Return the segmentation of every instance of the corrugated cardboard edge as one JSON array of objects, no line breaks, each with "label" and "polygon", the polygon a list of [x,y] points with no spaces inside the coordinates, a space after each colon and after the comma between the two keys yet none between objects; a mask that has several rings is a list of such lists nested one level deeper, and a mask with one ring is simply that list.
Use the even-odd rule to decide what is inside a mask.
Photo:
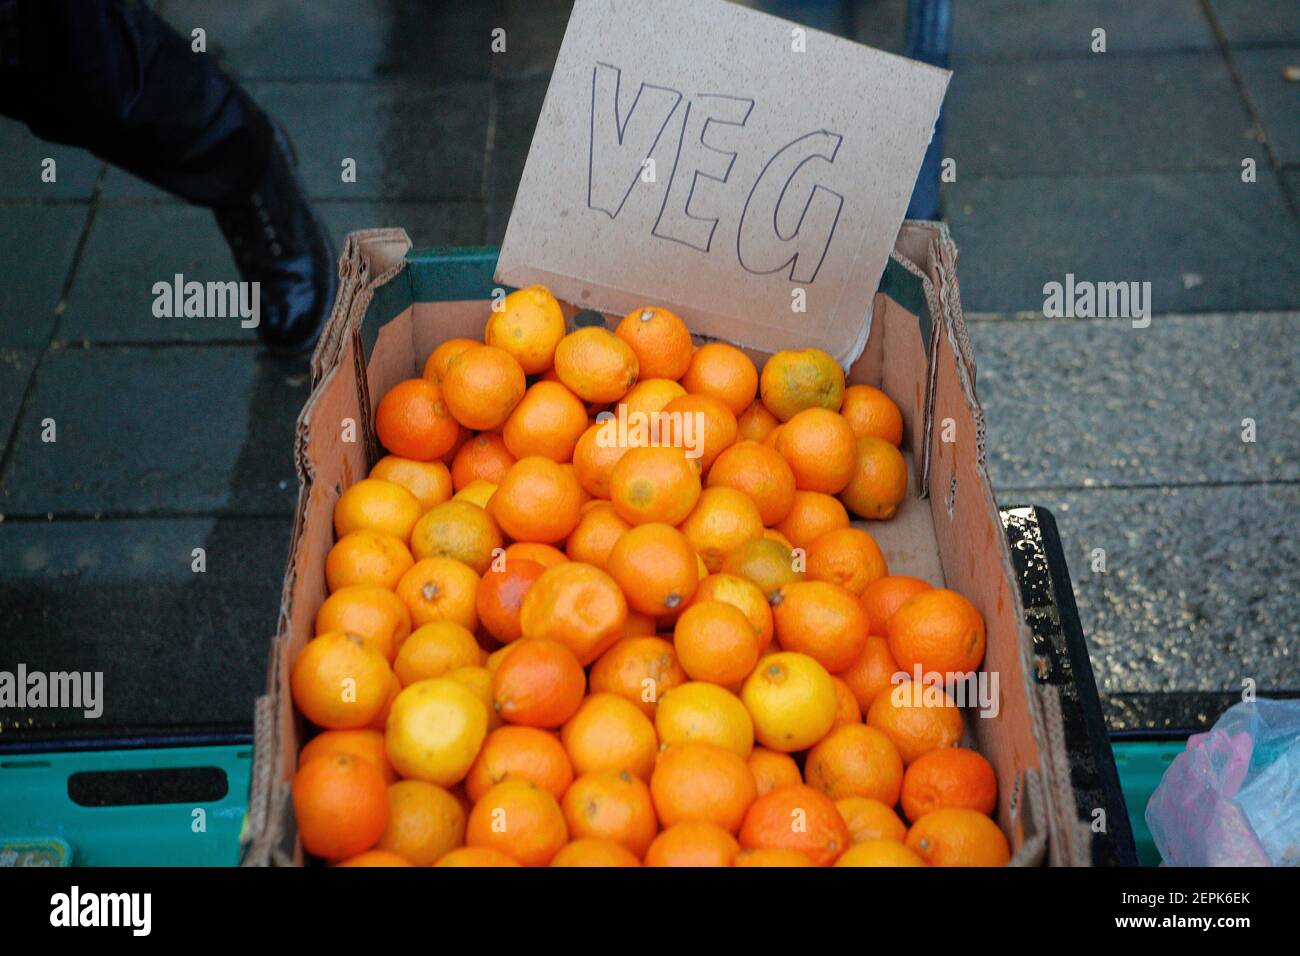
[{"label": "corrugated cardboard edge", "polygon": [[[358,329],[377,287],[387,282],[405,268],[405,258],[412,245],[404,228],[383,228],[349,233],[339,264],[340,283],[334,304],[311,360],[312,389],[296,422],[294,457],[299,480],[299,492],[286,563],[277,628],[270,653],[267,694],[258,699],[255,710],[254,748],[247,819],[241,839],[241,866],[294,865],[296,861],[296,828],[291,825],[292,805],[289,784],[276,766],[281,747],[277,692],[287,656],[290,603],[295,586],[297,554],[315,475],[307,449],[311,421],[318,399],[338,371],[345,341],[355,340],[354,356],[362,355]],[[374,461],[375,442],[364,369],[357,368],[355,377],[370,461]]]}]

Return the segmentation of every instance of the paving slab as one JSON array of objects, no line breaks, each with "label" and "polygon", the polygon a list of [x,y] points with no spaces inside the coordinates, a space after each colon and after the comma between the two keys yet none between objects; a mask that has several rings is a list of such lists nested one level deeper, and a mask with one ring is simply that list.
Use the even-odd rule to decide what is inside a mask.
[{"label": "paving slab", "polygon": [[97,211],[59,330],[60,339],[74,343],[177,342],[256,340],[255,330],[242,328],[239,318],[158,317],[153,314],[156,282],[173,284],[178,273],[187,281],[237,281],[240,277],[229,250],[210,210],[174,202],[160,204],[101,204]]},{"label": "paving slab", "polygon": [[[210,0],[168,0],[163,9],[167,20],[186,37],[198,26],[206,31],[209,52],[230,74],[243,79],[362,79],[399,74],[415,74],[445,80],[486,76],[492,5],[480,3],[458,3],[453,12],[444,5],[413,0],[314,0],[310,3],[284,3],[280,0],[245,0],[237,4],[214,3]],[[470,37],[483,39],[481,45],[467,42]]]},{"label": "paving slab", "polygon": [[[3,711],[0,740],[41,728],[90,734],[124,728],[175,728],[197,724],[251,725],[254,700],[263,692],[271,637],[274,633],[291,520],[205,518],[180,520],[5,521],[0,527],[0,604],[5,610],[5,667],[25,664],[29,671],[97,671],[103,674],[103,714],[95,720],[70,710]],[[205,572],[193,572],[194,548],[204,548]]]},{"label": "paving slab", "polygon": [[37,358],[36,351],[5,348],[0,348],[0,456],[6,450],[20,411],[21,402]]},{"label": "paving slab", "polygon": [[[122,347],[72,348],[54,351],[43,361],[0,484],[0,513],[26,515],[63,515],[191,513],[290,514],[298,492],[293,456],[295,421],[310,388],[304,364],[277,360],[255,347],[175,347],[147,349]],[[42,421],[54,419],[56,442],[42,442]]]},{"label": "paving slab", "polygon": [[[989,464],[994,486],[1020,489],[1300,480],[1300,350],[1294,346],[1300,330],[1300,312],[1259,315],[1155,316],[1149,328],[1137,329],[1123,319],[994,321],[969,323],[977,367],[977,388],[987,416]],[[1255,442],[1243,442],[1244,419],[1254,420]]]},{"label": "paving slab", "polygon": [[476,202],[352,202],[327,200],[316,203],[316,209],[328,228],[335,243],[336,252],[341,253],[344,238],[348,232],[360,229],[400,226],[406,229],[415,246],[478,245],[483,244],[484,222],[484,205]]},{"label": "paving slab", "polygon": [[21,347],[44,347],[55,327],[57,309],[90,208],[87,204],[0,205],[0,260],[7,264],[5,279],[0,284],[0,346]]},{"label": "paving slab", "polygon": [[1232,55],[1234,62],[1241,75],[1247,93],[1254,107],[1258,111],[1266,135],[1280,161],[1287,165],[1300,163],[1300,83],[1286,80],[1283,73],[1287,67],[1300,69],[1300,44],[1276,48],[1235,50]]},{"label": "paving slab", "polygon": [[1283,42],[1300,42],[1300,8],[1286,0],[1209,0],[1210,5],[1229,43],[1234,45],[1245,44],[1263,44]]},{"label": "paving slab", "polygon": [[944,188],[944,208],[963,258],[960,268],[963,304],[968,312],[1012,312],[1027,310],[1042,314],[1045,282],[1064,282],[1067,273],[1092,281],[1151,281],[1154,313],[1273,310],[1300,307],[1300,232],[1275,174],[1261,166],[1257,183],[1244,184],[1235,170],[1180,174],[1140,174],[1084,178],[962,179]]},{"label": "paving slab", "polygon": [[[1294,516],[1300,504],[1300,484],[1019,493],[998,488],[1002,505],[1031,503],[1046,507],[1056,515],[1095,675],[1102,693],[1241,690],[1243,678],[1252,678],[1259,689],[1300,689],[1300,652],[1294,638],[1300,630],[1300,607],[1294,600],[1295,567],[1300,560],[1300,540],[1294,533]],[[1093,551],[1099,548],[1105,551],[1105,574],[1092,572]]]},{"label": "paving slab", "polygon": [[1062,55],[1092,57],[1093,31],[1098,28],[1105,29],[1106,54],[1114,55],[1156,51],[1215,48],[1216,40],[1197,0],[1092,0],[1087,4],[1073,0],[981,0],[980,4],[953,3],[952,41],[952,63],[991,58],[1046,59]]},{"label": "paving slab", "polygon": [[1028,62],[971,63],[956,66],[946,102],[944,154],[957,160],[957,178],[1055,176],[1146,171],[1184,171],[1219,166],[1239,168],[1242,158],[1260,150],[1247,136],[1252,124],[1222,57],[1216,52],[1155,54],[1136,58],[1108,56]]},{"label": "paving slab", "polygon": [[[422,78],[418,81],[357,83],[250,83],[248,88],[266,110],[284,123],[295,145],[302,179],[309,194],[315,198],[457,200],[482,198],[484,152],[488,128],[490,87],[488,82],[429,83]],[[356,182],[343,182],[343,160],[356,160]]]},{"label": "paving slab", "polygon": [[[43,141],[30,132],[26,124],[0,116],[0,200],[91,199],[102,162],[87,151],[73,147]],[[54,160],[54,182],[43,181],[44,163],[46,158]]]},{"label": "paving slab", "polygon": [[497,120],[495,124],[490,163],[487,242],[499,245],[502,241],[545,95],[549,79],[514,80],[496,83]]}]

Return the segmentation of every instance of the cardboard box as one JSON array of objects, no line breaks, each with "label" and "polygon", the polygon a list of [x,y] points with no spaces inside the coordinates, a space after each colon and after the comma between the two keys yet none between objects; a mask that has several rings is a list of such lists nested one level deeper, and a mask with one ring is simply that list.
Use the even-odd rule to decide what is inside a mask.
[{"label": "cardboard box", "polygon": [[947,82],[946,73],[720,2],[655,4],[656,16],[626,18],[611,0],[578,0],[553,76],[499,259],[492,250],[413,252],[402,229],[370,230],[347,237],[338,298],[313,362],[313,390],[299,419],[295,450],[300,492],[266,694],[259,702],[244,862],[253,865],[302,863],[293,823],[290,783],[307,729],[290,699],[289,672],[326,594],[323,562],[333,542],[332,510],[341,493],[383,454],[372,429],[372,408],[393,384],[417,375],[436,344],[452,336],[481,337],[496,289],[542,281],[564,302],[569,318],[581,307],[619,314],[644,304],[664,304],[680,314],[695,333],[734,341],[759,362],[779,348],[817,345],[839,358],[851,382],[880,386],[903,410],[909,495],[892,521],[858,523],[877,537],[894,573],[912,574],[969,596],[985,617],[989,643],[983,669],[999,678],[996,716],[967,720],[971,743],[994,763],[1000,790],[996,819],[1010,839],[1016,865],[1089,863],[1090,834],[1072,790],[1056,689],[1034,681],[1031,641],[1007,543],[986,470],[984,416],[975,395],[975,368],[961,310],[954,247],[943,225],[901,221]]}]

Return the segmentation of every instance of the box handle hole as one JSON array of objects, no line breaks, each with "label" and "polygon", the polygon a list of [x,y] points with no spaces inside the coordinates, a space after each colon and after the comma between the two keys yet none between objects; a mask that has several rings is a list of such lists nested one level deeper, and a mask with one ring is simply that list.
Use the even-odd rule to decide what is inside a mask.
[{"label": "box handle hole", "polygon": [[198,804],[215,802],[224,798],[230,789],[225,771],[215,766],[160,769],[112,771],[86,771],[74,773],[68,778],[67,789],[69,798],[80,806],[99,807],[167,804]]}]

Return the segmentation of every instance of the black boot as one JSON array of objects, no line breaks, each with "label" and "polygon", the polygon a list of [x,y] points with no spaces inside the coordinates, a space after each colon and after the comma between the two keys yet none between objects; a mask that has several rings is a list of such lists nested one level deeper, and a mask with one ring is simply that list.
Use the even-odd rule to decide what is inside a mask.
[{"label": "black boot", "polygon": [[267,169],[244,202],[214,207],[217,221],[228,242],[243,280],[260,283],[260,337],[272,348],[293,354],[313,349],[332,306],[337,285],[336,258],[329,235],[314,215],[295,173],[296,159],[286,134],[276,124]]}]

